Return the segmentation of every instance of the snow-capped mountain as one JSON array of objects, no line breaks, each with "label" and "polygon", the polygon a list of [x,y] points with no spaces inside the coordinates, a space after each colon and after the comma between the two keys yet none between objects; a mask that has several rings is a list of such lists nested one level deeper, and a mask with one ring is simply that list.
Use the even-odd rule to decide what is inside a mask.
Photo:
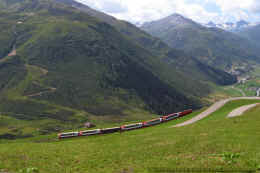
[{"label": "snow-capped mountain", "polygon": [[134,22],[136,23],[131,23],[137,26],[138,27],[140,27],[144,24],[141,22]]},{"label": "snow-capped mountain", "polygon": [[240,21],[233,23],[234,22],[218,23],[219,24],[213,23],[211,20],[210,22],[206,24],[201,24],[207,27],[215,27],[223,29],[228,31],[237,32],[242,30],[243,29],[253,26],[257,25],[257,23],[250,23],[244,20],[240,20]]}]

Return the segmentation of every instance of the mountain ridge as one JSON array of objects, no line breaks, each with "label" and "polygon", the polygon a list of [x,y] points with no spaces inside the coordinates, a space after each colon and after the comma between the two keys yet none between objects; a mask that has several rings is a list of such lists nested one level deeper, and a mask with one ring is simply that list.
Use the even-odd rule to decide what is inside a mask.
[{"label": "mountain ridge", "polygon": [[[197,61],[194,57],[187,55],[185,52],[170,48],[167,44],[164,43],[156,37],[152,37],[134,25],[128,22],[120,20],[101,12],[94,10],[83,4],[72,0],[57,0],[55,1],[71,5],[84,12],[105,22],[106,23],[111,25],[116,28],[119,32],[130,40],[134,42],[138,45],[151,52],[159,56],[165,61],[172,60],[168,62],[177,62],[179,61],[184,63],[187,67],[184,66],[185,69],[183,70],[184,76],[191,73],[195,73],[194,78],[197,78],[197,80],[209,80],[213,82],[221,85],[230,84],[235,82],[235,78],[218,70],[207,65]],[[183,18],[180,14],[173,14],[176,16]],[[205,71],[198,70],[204,67]],[[198,69],[195,71],[191,71],[191,69]],[[172,65],[177,63],[171,63]],[[176,65],[174,68],[178,68]],[[190,64],[192,66],[187,66]],[[209,73],[205,72],[208,71]],[[178,69],[181,70],[183,69]]]},{"label": "mountain ridge", "polygon": [[238,31],[240,32],[236,33],[243,37],[245,37],[245,38],[250,40],[259,47],[260,45],[260,39],[259,34],[260,34],[259,30],[260,28],[260,24],[257,24],[257,25],[246,28],[243,28],[245,29]]},{"label": "mountain ridge", "polygon": [[[231,69],[238,68],[242,66],[249,70],[251,65],[250,64],[251,61],[260,61],[258,48],[248,40],[241,37],[236,34],[229,32],[216,28],[208,28],[201,25],[189,19],[182,17],[177,20],[174,18],[177,18],[173,15],[150,23],[147,23],[141,27],[145,31],[156,37],[160,38],[171,47],[177,49],[183,50],[195,56],[202,62],[211,66],[216,67],[225,71],[229,73]],[[180,21],[178,22],[168,22],[170,21]]]},{"label": "mountain ridge", "polygon": [[239,20],[241,21],[233,22],[229,22],[219,23],[215,23],[211,21],[207,23],[202,23],[203,26],[210,27],[216,27],[227,31],[236,32],[234,33],[239,32],[247,28],[257,25],[257,23],[250,23],[244,20]]}]

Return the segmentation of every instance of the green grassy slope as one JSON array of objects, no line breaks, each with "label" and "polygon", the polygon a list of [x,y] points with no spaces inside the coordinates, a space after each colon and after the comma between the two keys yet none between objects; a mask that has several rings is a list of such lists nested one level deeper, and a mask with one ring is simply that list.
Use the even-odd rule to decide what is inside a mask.
[{"label": "green grassy slope", "polygon": [[[260,157],[259,142],[259,123],[260,119],[259,115],[260,107],[253,108],[242,116],[230,119],[225,118],[227,114],[239,106],[259,102],[252,100],[240,100],[231,102],[207,118],[189,126],[178,128],[169,128],[173,125],[184,120],[174,121],[157,126],[123,133],[121,134],[117,133],[108,135],[96,136],[77,138],[60,141],[55,141],[43,142],[45,139],[35,138],[7,143],[4,140],[0,145],[0,170],[11,171],[18,171],[27,168],[35,168],[41,172],[102,172],[106,173],[115,172],[154,172],[148,169],[154,167],[174,169],[175,168],[199,168],[223,170],[256,170],[259,166]],[[196,112],[186,118],[190,118],[197,114]]]},{"label": "green grassy slope", "polygon": [[[11,118],[5,122],[13,120],[15,125],[20,120],[21,126],[16,127],[12,124],[5,123],[1,134],[13,137],[26,136],[33,134],[26,130],[29,126],[34,135],[52,131],[59,131],[66,128],[77,128],[87,121],[93,120],[97,122],[111,119],[145,119],[149,114],[158,113],[156,114],[175,112],[192,107],[196,108],[200,106],[199,98],[208,94],[211,89],[207,85],[178,70],[177,65],[173,66],[167,63],[158,55],[151,52],[125,37],[113,27],[72,7],[46,0],[27,0],[18,2],[14,1],[0,11],[0,42],[7,43],[0,47],[0,74],[1,78],[0,87],[0,113],[5,119]],[[16,56],[7,56],[12,50],[16,50]],[[39,129],[32,125],[31,121],[39,125]],[[0,5],[8,1],[0,0]]]}]

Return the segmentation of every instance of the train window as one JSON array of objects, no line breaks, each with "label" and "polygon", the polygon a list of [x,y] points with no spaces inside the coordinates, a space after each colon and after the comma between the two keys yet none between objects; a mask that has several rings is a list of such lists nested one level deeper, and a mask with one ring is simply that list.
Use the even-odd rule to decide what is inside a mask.
[{"label": "train window", "polygon": [[66,137],[74,135],[71,133],[66,133],[68,134],[61,134],[61,137]]},{"label": "train window", "polygon": [[127,125],[123,128],[132,128],[141,126],[143,124],[133,124],[129,125]]}]

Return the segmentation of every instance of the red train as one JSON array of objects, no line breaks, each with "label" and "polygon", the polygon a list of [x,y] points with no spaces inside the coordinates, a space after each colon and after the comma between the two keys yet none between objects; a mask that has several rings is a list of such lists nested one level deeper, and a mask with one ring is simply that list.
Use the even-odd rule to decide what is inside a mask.
[{"label": "red train", "polygon": [[120,126],[122,127],[117,127],[102,129],[89,130],[77,132],[62,133],[58,134],[58,137],[59,139],[68,138],[80,136],[88,136],[102,134],[107,134],[111,133],[127,131],[136,129],[148,127],[160,124],[161,123],[173,120],[184,116],[188,114],[192,113],[192,109],[190,109],[182,112],[176,113],[171,114],[163,116],[159,118],[147,121],[140,123],[126,125]]}]

